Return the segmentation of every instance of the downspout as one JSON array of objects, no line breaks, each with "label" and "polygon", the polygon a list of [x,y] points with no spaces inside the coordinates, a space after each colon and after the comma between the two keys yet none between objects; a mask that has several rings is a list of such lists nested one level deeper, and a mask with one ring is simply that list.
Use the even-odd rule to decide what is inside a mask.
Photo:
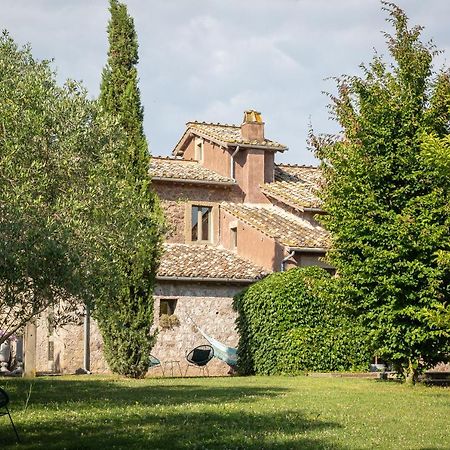
[{"label": "downspout", "polygon": [[235,180],[235,173],[234,158],[238,151],[239,151],[240,147],[241,146],[237,145],[235,151],[232,153],[230,163],[230,174],[232,179]]},{"label": "downspout", "polygon": [[285,257],[281,262],[281,264],[280,271],[283,272],[285,271],[285,264],[288,260],[294,256],[296,252],[294,250]]}]

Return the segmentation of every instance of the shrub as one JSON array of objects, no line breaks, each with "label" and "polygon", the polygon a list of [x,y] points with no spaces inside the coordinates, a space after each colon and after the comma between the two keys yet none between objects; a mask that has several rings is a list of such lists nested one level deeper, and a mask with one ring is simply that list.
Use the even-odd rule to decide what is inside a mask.
[{"label": "shrub", "polygon": [[367,367],[370,360],[370,353],[365,343],[365,334],[363,329],[355,322],[337,289],[338,282],[325,271],[317,267],[291,269],[286,272],[273,274],[237,295],[234,300],[234,307],[238,312],[237,327],[240,334],[238,369],[241,374],[277,374],[281,373],[292,374],[307,370],[322,371],[354,370]]}]

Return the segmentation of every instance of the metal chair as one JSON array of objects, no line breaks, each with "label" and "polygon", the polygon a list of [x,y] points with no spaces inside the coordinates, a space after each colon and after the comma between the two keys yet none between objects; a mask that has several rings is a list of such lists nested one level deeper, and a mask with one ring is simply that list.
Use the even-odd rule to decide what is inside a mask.
[{"label": "metal chair", "polygon": [[197,367],[202,371],[203,377],[204,375],[205,369],[209,377],[209,371],[207,367],[208,362],[213,358],[214,354],[214,350],[212,346],[208,345],[202,345],[197,347],[192,350],[186,355],[186,359],[188,363],[187,368],[186,366],[185,376],[187,375],[188,369],[191,366]]},{"label": "metal chair", "polygon": [[[8,408],[9,398],[8,394],[1,388],[0,389],[0,416],[7,415],[8,415],[17,439],[17,442],[20,443],[20,439],[17,431],[15,426]],[[1,411],[1,409],[3,409],[6,411]]]},{"label": "metal chair", "polygon": [[155,367],[160,366],[162,371],[163,376],[165,376],[164,372],[164,368],[159,359],[154,356],[150,354],[149,357],[149,369],[151,369]]}]

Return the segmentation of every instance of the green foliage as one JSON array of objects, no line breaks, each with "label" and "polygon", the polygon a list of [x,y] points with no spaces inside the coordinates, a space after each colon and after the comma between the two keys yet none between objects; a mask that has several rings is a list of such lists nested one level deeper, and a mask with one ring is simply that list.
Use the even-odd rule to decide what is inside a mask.
[{"label": "green foliage", "polygon": [[128,278],[128,264],[122,263],[136,258],[136,248],[145,252],[149,242],[153,242],[155,232],[143,223],[154,219],[153,211],[149,204],[136,193],[135,184],[126,179],[128,169],[118,157],[128,146],[126,137],[115,120],[102,114],[97,103],[87,99],[86,91],[72,81],[60,88],[56,83],[54,74],[46,61],[39,62],[34,59],[29,48],[20,49],[6,33],[0,39],[0,306],[0,328],[7,331],[3,339],[49,307],[53,309],[52,317],[61,323],[73,320],[74,311],[82,310],[83,302],[105,302],[123,290],[124,281]]},{"label": "green foliage", "polygon": [[180,325],[180,322],[177,316],[173,314],[171,315],[166,314],[162,314],[159,318],[159,327],[162,329],[171,329]]},{"label": "green foliage", "polygon": [[333,292],[336,284],[324,270],[316,267],[294,269],[281,273],[275,273],[250,287],[235,297],[234,306],[238,313],[237,326],[240,336],[238,352],[239,356],[239,371],[244,374],[277,374],[281,373],[294,374],[305,370],[322,371],[349,370],[367,367],[370,361],[370,354],[364,343],[364,332],[356,325],[341,298]]},{"label": "green foliage", "polygon": [[129,183],[138,197],[140,204],[145,206],[149,214],[144,214],[137,218],[137,226],[146,229],[145,236],[147,240],[134,247],[133,255],[125,253],[118,257],[123,270],[123,275],[119,292],[105,301],[97,301],[94,314],[98,321],[103,338],[105,356],[110,367],[114,372],[132,377],[142,377],[148,369],[150,351],[155,341],[155,336],[150,335],[150,328],[153,322],[153,291],[161,247],[161,238],[163,231],[163,220],[157,196],[151,188],[148,172],[150,160],[146,139],[143,130],[143,109],[140,102],[136,65],[138,61],[138,49],[137,38],[132,18],[128,15],[126,6],[116,0],[110,0],[111,19],[108,26],[109,44],[108,63],[103,72],[100,97],[99,101],[104,111],[115,118],[125,133],[127,146],[114,156],[126,168],[126,172],[120,175],[125,183]]},{"label": "green foliage", "polygon": [[127,14],[127,6],[115,0],[110,0],[110,9],[111,17],[108,27],[109,46],[108,57],[108,62],[102,73],[101,90],[99,100],[105,111],[115,116],[125,131],[129,141],[128,149],[120,156],[129,167],[129,175],[133,177],[137,183],[148,183],[149,156],[147,144],[143,129],[143,108],[140,101],[140,92],[138,86],[138,78],[136,66],[138,62],[138,44],[133,19]]},{"label": "green foliage", "polygon": [[449,162],[450,79],[447,71],[433,73],[432,60],[437,52],[432,44],[425,44],[420,41],[421,27],[408,28],[406,14],[395,5],[383,2],[396,35],[386,35],[388,47],[393,63],[388,65],[377,54],[368,66],[362,66],[363,75],[338,78],[338,95],[332,98],[332,113],[343,129],[341,138],[316,143],[317,153],[321,160],[326,186],[323,192],[324,208],[328,213],[322,220],[332,236],[332,250],[328,256],[337,269],[352,305],[370,334],[373,347],[379,355],[394,363],[408,373],[431,365],[444,358],[449,349],[449,336],[437,320],[431,320],[449,300],[450,266],[448,256],[450,247]]}]

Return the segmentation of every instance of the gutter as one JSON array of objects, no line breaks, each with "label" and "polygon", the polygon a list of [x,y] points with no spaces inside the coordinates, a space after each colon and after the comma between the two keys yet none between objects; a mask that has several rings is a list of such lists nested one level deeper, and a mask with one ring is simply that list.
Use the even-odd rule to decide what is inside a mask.
[{"label": "gutter", "polygon": [[295,252],[302,253],[325,253],[329,250],[325,248],[313,247],[288,247],[288,250]]},{"label": "gutter", "polygon": [[281,262],[280,271],[283,272],[285,271],[285,263],[295,255],[295,253],[313,253],[322,254],[327,252],[328,250],[324,248],[320,248],[300,247],[288,247],[288,251],[290,251],[290,252]]},{"label": "gutter", "polygon": [[314,207],[303,207],[303,210],[307,212],[323,213],[325,212],[322,208]]},{"label": "gutter", "polygon": [[197,277],[167,276],[157,276],[156,279],[158,281],[171,281],[194,282],[211,282],[218,283],[220,282],[227,283],[246,284],[253,283],[260,280],[261,278],[244,279],[226,278]]},{"label": "gutter", "polygon": [[296,251],[291,249],[290,248],[291,252],[281,261],[280,270],[282,272],[286,271],[285,270],[285,263],[295,255]]}]

